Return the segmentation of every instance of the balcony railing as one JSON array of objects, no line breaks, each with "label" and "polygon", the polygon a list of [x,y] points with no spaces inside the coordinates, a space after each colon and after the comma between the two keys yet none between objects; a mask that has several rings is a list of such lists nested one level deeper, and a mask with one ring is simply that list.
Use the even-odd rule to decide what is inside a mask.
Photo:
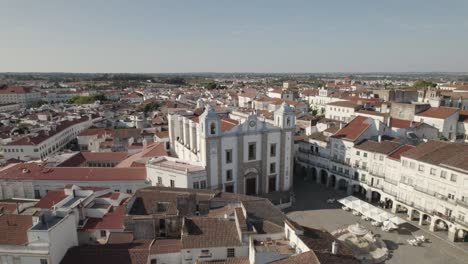
[{"label": "balcony railing", "polygon": [[418,191],[432,196],[436,196],[436,192],[428,189],[427,188],[423,188],[416,185],[415,184],[414,189]]},{"label": "balcony railing", "polygon": [[384,177],[384,181],[391,184],[396,186],[398,185],[398,181],[397,180],[389,179],[391,178]]},{"label": "balcony railing", "polygon": [[457,205],[459,205],[468,209],[468,201],[464,201],[459,199],[456,199],[455,201]]}]

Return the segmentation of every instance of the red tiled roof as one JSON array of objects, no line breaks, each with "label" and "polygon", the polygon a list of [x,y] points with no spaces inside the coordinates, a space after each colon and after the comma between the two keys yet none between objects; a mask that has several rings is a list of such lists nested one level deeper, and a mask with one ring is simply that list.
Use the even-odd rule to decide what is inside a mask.
[{"label": "red tiled roof", "polygon": [[45,209],[49,209],[53,207],[53,206],[68,196],[65,194],[63,189],[50,189],[52,190],[48,190],[47,194],[43,197],[42,197],[38,203],[36,203],[35,207]]},{"label": "red tiled roof", "polygon": [[129,167],[133,167],[133,164],[137,161],[141,159],[148,158],[163,156],[167,156],[168,154],[166,150],[165,149],[164,143],[160,142],[156,142],[149,145],[139,153],[135,154],[120,162],[116,167],[120,168]]},{"label": "red tiled roof", "polygon": [[239,121],[233,119],[227,118],[223,118],[221,121],[221,131],[223,132],[227,131],[231,129],[239,124]]},{"label": "red tiled roof", "polygon": [[138,240],[131,243],[99,245],[89,245],[77,246],[69,249],[60,263],[63,264],[100,264],[104,263],[121,264],[148,264],[149,249],[152,241],[150,240],[144,240],[138,241]]},{"label": "red tiled roof", "polygon": [[32,220],[32,216],[28,215],[3,214],[2,214],[0,217],[0,245],[23,245],[27,243],[27,231],[33,224]]},{"label": "red tiled roof", "polygon": [[112,131],[111,129],[105,128],[89,128],[84,130],[77,136],[89,136],[96,135],[100,136],[107,133],[111,133]]},{"label": "red tiled roof", "polygon": [[0,214],[14,214],[18,213],[17,210],[17,203],[15,202],[0,202]]},{"label": "red tiled roof", "polygon": [[408,120],[393,118],[391,118],[390,121],[390,127],[399,128],[410,128],[412,124],[416,125],[417,126],[423,123],[419,122],[416,122]]},{"label": "red tiled roof", "polygon": [[16,94],[25,93],[29,93],[33,90],[29,87],[17,86],[7,86],[0,89],[0,94]]},{"label": "red tiled roof", "polygon": [[319,90],[317,89],[307,89],[309,90],[305,90],[301,93],[305,96],[314,96],[319,94]]},{"label": "red tiled roof", "polygon": [[88,218],[88,219],[85,225],[85,226],[81,229],[86,231],[90,230],[109,229],[117,230],[120,229],[124,229],[124,205],[123,205],[116,207],[111,211],[104,215],[103,219],[99,218]]},{"label": "red tiled roof", "polygon": [[87,161],[121,161],[128,157],[128,153],[126,152],[82,152],[82,154],[86,160]]},{"label": "red tiled roof", "polygon": [[415,148],[415,146],[409,145],[404,145],[396,151],[390,155],[388,157],[392,159],[399,160],[400,160],[402,154],[414,148]]},{"label": "red tiled roof", "polygon": [[332,102],[327,104],[327,105],[341,107],[353,108],[357,108],[359,105],[351,101],[335,101],[337,102]]},{"label": "red tiled roof", "polygon": [[153,254],[163,254],[180,252],[182,244],[180,239],[161,239],[155,241],[150,250],[152,255]]},{"label": "red tiled roof", "polygon": [[146,178],[146,168],[126,168],[104,167],[67,167],[45,168],[40,166],[35,163],[23,163],[21,164],[13,164],[0,170],[0,179],[20,179],[43,180],[74,181],[144,181]]},{"label": "red tiled roof", "polygon": [[357,116],[350,122],[344,127],[337,132],[335,133],[334,137],[338,137],[354,141],[355,140],[367,129],[371,126],[367,123],[366,122],[368,118],[363,116]]},{"label": "red tiled roof", "polygon": [[459,109],[458,108],[446,107],[432,107],[430,108],[415,115],[418,115],[416,116],[428,117],[433,118],[444,119],[450,116],[459,111]]},{"label": "red tiled roof", "polygon": [[55,130],[52,130],[47,132],[43,130],[39,132],[37,136],[33,137],[28,136],[24,137],[12,142],[6,144],[11,146],[18,145],[37,145],[49,138],[53,136],[74,125],[88,121],[88,117],[81,117],[83,118],[72,120],[73,121],[68,120],[62,121],[61,120],[60,125],[57,126]]}]

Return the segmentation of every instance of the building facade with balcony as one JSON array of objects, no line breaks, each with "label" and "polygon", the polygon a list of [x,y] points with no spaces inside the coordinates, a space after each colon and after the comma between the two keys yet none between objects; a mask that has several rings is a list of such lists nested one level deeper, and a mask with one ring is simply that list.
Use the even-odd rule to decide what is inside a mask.
[{"label": "building facade with balcony", "polygon": [[468,241],[468,220],[466,216],[468,212],[468,146],[463,144],[440,141],[429,141],[416,146],[402,144],[393,139],[382,136],[383,131],[372,127],[372,123],[364,119],[360,120],[355,119],[330,137],[318,132],[296,142],[296,153],[295,157],[298,173],[321,184],[359,196],[371,202],[378,203],[385,208],[391,209],[393,213],[405,213],[409,220],[418,221],[418,225],[428,225],[431,231],[445,231],[451,241]]}]

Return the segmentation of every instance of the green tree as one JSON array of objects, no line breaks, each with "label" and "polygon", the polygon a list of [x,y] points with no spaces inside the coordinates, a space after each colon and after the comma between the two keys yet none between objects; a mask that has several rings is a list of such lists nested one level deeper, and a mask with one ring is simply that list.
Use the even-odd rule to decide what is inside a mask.
[{"label": "green tree", "polygon": [[413,87],[418,88],[435,87],[437,86],[437,84],[430,81],[420,80],[416,81],[413,85]]},{"label": "green tree", "polygon": [[48,103],[42,100],[37,101],[33,102],[31,106],[33,107],[31,108],[38,108],[45,104],[46,104]]},{"label": "green tree", "polygon": [[206,84],[205,87],[206,89],[211,90],[215,89],[217,88],[217,84],[213,82],[210,82]]}]

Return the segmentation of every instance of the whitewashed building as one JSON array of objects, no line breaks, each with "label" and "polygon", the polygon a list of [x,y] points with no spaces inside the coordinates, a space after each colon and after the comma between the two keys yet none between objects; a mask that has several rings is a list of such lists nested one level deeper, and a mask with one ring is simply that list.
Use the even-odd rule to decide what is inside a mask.
[{"label": "whitewashed building", "polygon": [[169,115],[169,133],[171,148],[181,161],[203,167],[206,171],[206,188],[215,188],[230,192],[250,194],[258,194],[276,191],[289,191],[292,185],[293,149],[293,141],[295,126],[295,116],[293,111],[287,104],[283,104],[274,114],[274,121],[268,121],[260,118],[256,115],[250,115],[243,122],[224,117],[220,117],[209,105],[199,118],[191,113],[178,113]]}]

